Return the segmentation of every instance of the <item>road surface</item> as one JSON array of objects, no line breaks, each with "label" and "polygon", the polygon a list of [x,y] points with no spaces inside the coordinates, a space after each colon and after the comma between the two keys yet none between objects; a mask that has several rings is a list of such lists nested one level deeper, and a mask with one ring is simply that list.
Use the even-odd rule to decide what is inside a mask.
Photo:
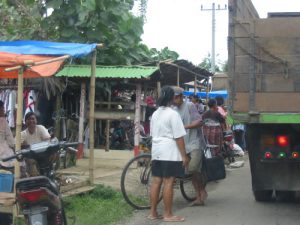
[{"label": "road surface", "polygon": [[[164,222],[161,220],[151,221],[146,218],[148,214],[148,210],[142,211],[135,211],[134,215],[126,221],[121,221],[118,225],[169,225],[175,224],[190,225],[300,225],[300,202],[286,203],[276,201],[265,203],[256,202],[253,197],[251,189],[251,178],[249,164],[246,158],[245,166],[241,168],[227,170],[227,178],[220,182],[208,185],[208,198],[205,206],[189,207],[187,202],[182,197],[179,190],[176,190],[176,196],[174,202],[174,214],[186,217],[186,222]],[[160,212],[162,212],[162,203],[160,203]]]}]

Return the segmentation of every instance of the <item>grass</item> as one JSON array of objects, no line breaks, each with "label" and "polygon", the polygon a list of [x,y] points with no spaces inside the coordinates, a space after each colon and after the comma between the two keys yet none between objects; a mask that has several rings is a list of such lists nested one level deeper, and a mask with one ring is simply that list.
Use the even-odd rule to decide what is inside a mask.
[{"label": "grass", "polygon": [[[106,187],[102,185],[98,185],[93,191],[87,194],[72,196],[64,198],[65,208],[68,220],[68,224],[71,225],[75,224],[78,225],[108,225],[117,223],[132,215],[133,209],[125,201],[121,193],[114,190],[109,187]],[[24,225],[23,221],[18,221],[17,225]],[[75,219],[75,223],[73,222]]]},{"label": "grass", "polygon": [[88,194],[68,197],[64,199],[65,204],[65,208],[67,215],[69,223],[72,224],[71,218],[76,218],[76,225],[87,225],[91,224],[96,225],[106,225],[113,224],[119,221],[123,220],[132,214],[133,210],[125,201],[121,193],[117,192],[110,188],[100,185],[99,184],[92,192]]}]

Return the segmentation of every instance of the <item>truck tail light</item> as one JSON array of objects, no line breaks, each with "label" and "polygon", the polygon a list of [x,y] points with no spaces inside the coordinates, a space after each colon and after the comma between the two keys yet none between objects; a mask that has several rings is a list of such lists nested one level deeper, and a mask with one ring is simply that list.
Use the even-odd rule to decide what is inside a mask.
[{"label": "truck tail light", "polygon": [[270,152],[265,152],[265,156],[264,154],[265,159],[271,159],[272,157],[272,153]]},{"label": "truck tail light", "polygon": [[282,159],[286,158],[286,153],[284,152],[279,152],[278,157],[278,158]]},{"label": "truck tail light", "polygon": [[277,135],[276,141],[277,139],[277,144],[281,147],[287,147],[289,144],[289,140],[288,136],[284,135],[279,135],[278,137]]},{"label": "truck tail light", "polygon": [[292,152],[292,158],[294,159],[298,159],[299,157],[299,153],[297,152]]}]

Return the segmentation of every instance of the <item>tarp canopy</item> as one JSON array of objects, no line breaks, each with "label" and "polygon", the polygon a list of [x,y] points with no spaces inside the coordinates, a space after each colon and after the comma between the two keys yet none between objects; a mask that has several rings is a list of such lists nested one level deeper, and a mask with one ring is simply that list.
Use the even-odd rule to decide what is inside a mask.
[{"label": "tarp canopy", "polygon": [[[227,90],[221,90],[217,91],[214,91],[208,92],[208,98],[215,98],[217,96],[221,96],[225,99],[227,99],[228,95],[228,94]],[[198,97],[202,98],[206,98],[207,97],[207,93],[205,92],[198,92],[196,93]],[[185,91],[182,93],[186,96],[189,96],[194,95],[194,92],[190,91]]]},{"label": "tarp canopy", "polygon": [[[0,41],[0,78],[17,78],[18,70],[16,70],[9,72],[5,72],[6,68],[24,65],[26,61],[30,61],[35,63],[53,59],[60,56],[66,55],[72,57],[78,58],[83,57],[91,53],[97,46],[96,44],[63,43],[56,42],[36,41]],[[24,78],[43,77],[51,76],[57,72],[61,67],[64,61],[64,59],[58,61],[52,62],[46,64],[27,67],[24,73]]]},{"label": "tarp canopy", "polygon": [[0,52],[6,52],[19,54],[34,55],[43,55],[54,56],[69,55],[72,57],[79,58],[87,55],[91,53],[97,46],[97,44],[91,44],[69,43],[56,42],[40,41],[30,41],[24,40],[26,41],[0,41]]}]

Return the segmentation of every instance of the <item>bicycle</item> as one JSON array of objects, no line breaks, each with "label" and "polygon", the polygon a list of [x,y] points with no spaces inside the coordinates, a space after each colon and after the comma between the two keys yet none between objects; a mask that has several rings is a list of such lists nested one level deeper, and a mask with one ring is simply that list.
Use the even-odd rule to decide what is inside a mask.
[{"label": "bicycle", "polygon": [[[150,209],[150,196],[151,174],[151,153],[142,153],[129,161],[124,168],[121,177],[121,191],[124,198],[127,203],[136,209]],[[196,194],[194,188],[192,184],[192,179],[191,175],[187,175],[186,177],[182,178],[176,178],[174,186],[179,184],[180,191],[183,197],[188,201],[192,201],[196,199]],[[159,199],[160,202],[162,198],[162,194]]]}]

